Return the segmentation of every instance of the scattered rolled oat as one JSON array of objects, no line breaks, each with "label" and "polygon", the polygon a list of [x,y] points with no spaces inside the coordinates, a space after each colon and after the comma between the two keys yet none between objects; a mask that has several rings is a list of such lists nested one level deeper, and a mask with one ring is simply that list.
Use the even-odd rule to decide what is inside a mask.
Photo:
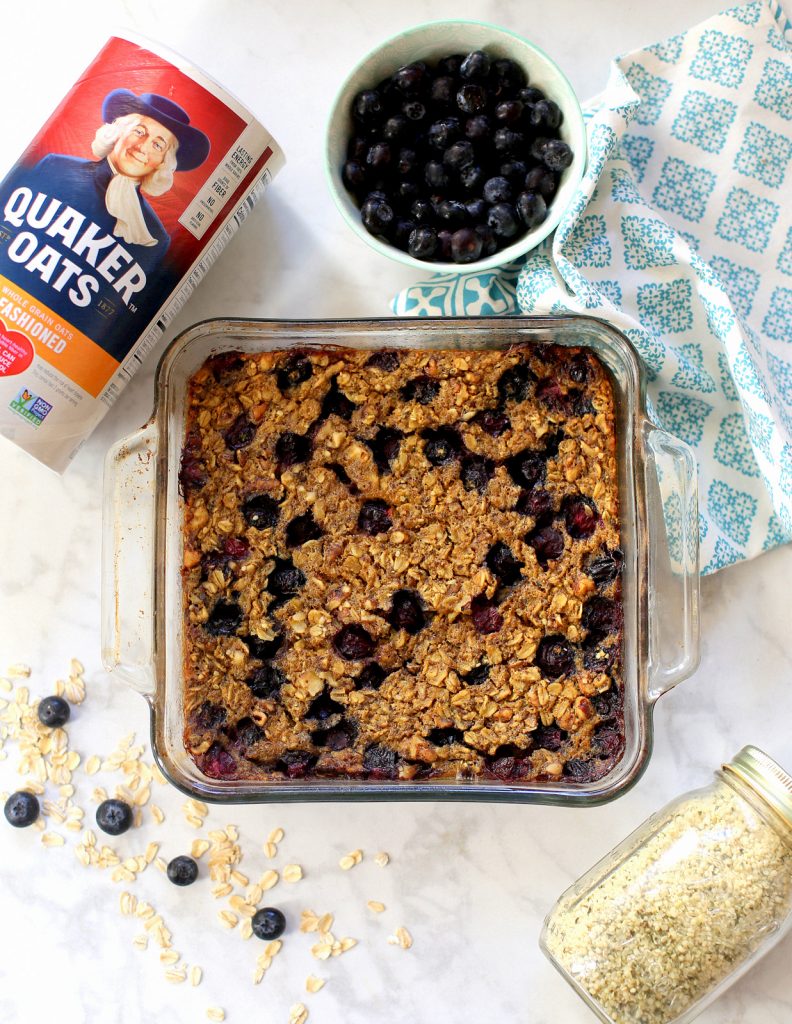
[{"label": "scattered rolled oat", "polygon": [[197,987],[201,983],[202,977],[202,967],[195,965],[190,968],[190,982],[193,987]]},{"label": "scattered rolled oat", "polygon": [[120,900],[120,909],[122,914],[127,915],[134,915],[137,905],[137,898],[132,894],[126,891],[121,893]]},{"label": "scattered rolled oat", "polygon": [[303,871],[301,866],[296,864],[289,864],[284,867],[282,875],[284,881],[288,883],[295,883],[303,878]]},{"label": "scattered rolled oat", "polygon": [[134,948],[139,951],[145,951],[148,946],[148,938],[145,934],[140,934],[135,936],[132,943]]},{"label": "scattered rolled oat", "polygon": [[271,832],[268,837],[268,842],[277,844],[281,842],[285,835],[283,828],[278,827]]},{"label": "scattered rolled oat", "polygon": [[374,863],[381,867],[385,867],[389,862],[390,858],[388,853],[383,851],[376,854],[374,858]]},{"label": "scattered rolled oat", "polygon": [[326,980],[313,975],[309,975],[306,981],[305,988],[310,993],[316,993],[325,985]]},{"label": "scattered rolled oat", "polygon": [[64,839],[59,833],[44,832],[41,836],[41,841],[44,846],[49,847],[57,847],[62,846],[66,843]]},{"label": "scattered rolled oat", "polygon": [[262,875],[258,883],[263,890],[266,891],[274,887],[279,882],[279,875],[277,871],[270,869]]},{"label": "scattered rolled oat", "polygon": [[151,810],[152,816],[157,823],[158,824],[162,824],[165,819],[165,815],[163,811],[156,805],[152,805]]},{"label": "scattered rolled oat", "polygon": [[386,908],[384,904],[381,902],[373,900],[369,900],[367,903],[367,908],[373,912],[378,914],[384,912]]},{"label": "scattered rolled oat", "polygon": [[175,984],[181,984],[187,980],[186,971],[182,968],[174,968],[176,967],[168,969],[165,973],[166,980]]},{"label": "scattered rolled oat", "polygon": [[238,923],[239,919],[237,915],[229,911],[222,911],[217,915],[225,927],[231,929],[235,928]]},{"label": "scattered rolled oat", "polygon": [[84,764],[84,770],[86,774],[90,776],[96,774],[99,770],[101,766],[101,759],[96,755],[91,755]]},{"label": "scattered rolled oat", "polygon": [[207,1017],[210,1021],[217,1022],[223,1022],[225,1019],[225,1012],[222,1008],[216,1007],[209,1007],[207,1010]]},{"label": "scattered rolled oat", "polygon": [[389,944],[400,946],[404,950],[411,948],[413,941],[411,936],[405,927],[398,927],[394,935],[389,936],[387,940]]},{"label": "scattered rolled oat", "polygon": [[162,964],[170,966],[176,964],[181,959],[181,955],[178,951],[170,949],[161,951],[160,956],[160,961]]},{"label": "scattered rolled oat", "polygon": [[12,678],[29,678],[32,673],[32,669],[28,665],[20,663],[16,663],[9,666],[8,671],[8,675]]},{"label": "scattered rolled oat", "polygon": [[362,850],[357,849],[344,856],[340,859],[339,864],[342,870],[349,870],[362,862],[363,856]]},{"label": "scattered rolled oat", "polygon": [[201,858],[206,851],[210,848],[210,843],[206,840],[196,839],[192,841],[191,850],[191,856],[196,860]]},{"label": "scattered rolled oat", "polygon": [[289,1024],[305,1024],[308,1018],[308,1009],[301,1003],[297,1003],[291,1007],[289,1015]]}]

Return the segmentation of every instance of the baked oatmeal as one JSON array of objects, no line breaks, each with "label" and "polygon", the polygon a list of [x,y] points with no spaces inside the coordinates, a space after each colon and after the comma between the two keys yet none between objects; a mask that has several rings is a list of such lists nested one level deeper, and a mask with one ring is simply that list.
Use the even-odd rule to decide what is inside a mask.
[{"label": "baked oatmeal", "polygon": [[216,779],[289,779],[318,776],[414,780],[433,777],[585,782],[605,776],[623,753],[621,566],[613,390],[606,370],[588,349],[528,345],[493,351],[302,349],[255,354],[227,353],[209,359],[190,381],[180,480],[184,501],[185,745],[203,774]]}]

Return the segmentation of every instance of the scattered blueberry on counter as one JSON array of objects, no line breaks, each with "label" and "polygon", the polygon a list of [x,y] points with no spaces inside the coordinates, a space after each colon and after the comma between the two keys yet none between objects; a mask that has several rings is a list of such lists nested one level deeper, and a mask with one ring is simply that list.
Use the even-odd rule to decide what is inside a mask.
[{"label": "scattered blueberry on counter", "polygon": [[400,68],[373,88],[357,93],[351,105],[354,133],[349,141],[341,178],[360,209],[362,224],[371,234],[421,260],[468,264],[498,252],[544,221],[564,170],[572,163],[573,151],[558,135],[563,115],[557,104],[529,84],[525,71],[511,59],[492,59],[486,52],[476,51],[467,55],[451,55],[431,65],[420,60]]},{"label": "scattered blueberry on counter", "polygon": [[181,855],[172,859],[167,866],[167,877],[174,884],[178,886],[186,886],[191,884],[198,878],[198,864],[193,858],[185,855]]},{"label": "scattered blueberry on counter", "polygon": [[36,796],[24,791],[19,791],[12,794],[7,800],[4,806],[4,813],[7,821],[13,826],[19,828],[30,826],[38,819],[40,811],[39,801]]},{"label": "scattered blueberry on counter", "polygon": [[109,835],[116,836],[123,834],[131,827],[133,820],[132,808],[124,801],[116,799],[106,799],[98,806],[96,814],[96,822],[98,827]]},{"label": "scattered blueberry on counter", "polygon": [[252,927],[254,935],[260,939],[267,941],[277,939],[283,934],[286,924],[285,916],[278,908],[266,907],[257,911],[252,918]]},{"label": "scattered blueberry on counter", "polygon": [[53,728],[57,728],[62,726],[70,719],[71,709],[69,703],[61,697],[53,695],[42,699],[39,703],[38,708],[38,717],[41,723],[45,726]]}]

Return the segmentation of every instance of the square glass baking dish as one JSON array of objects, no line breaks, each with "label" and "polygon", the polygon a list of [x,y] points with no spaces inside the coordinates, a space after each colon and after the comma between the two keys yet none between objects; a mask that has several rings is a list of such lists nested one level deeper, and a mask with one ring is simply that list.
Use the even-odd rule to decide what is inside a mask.
[{"label": "square glass baking dish", "polygon": [[[626,791],[641,776],[652,750],[652,710],[657,697],[694,671],[699,659],[698,511],[695,462],[689,447],[654,425],[646,413],[645,372],[629,341],[608,323],[586,316],[301,321],[209,320],[185,330],[166,350],[157,370],[154,411],[148,424],[110,449],[105,467],[102,618],[102,649],[104,666],[141,693],[150,705],[152,750],[166,777],[184,792],[208,801],[231,802],[397,799],[512,801],[580,805],[603,803]],[[209,779],[200,772],[184,748],[182,698],[182,506],[178,484],[188,380],[210,355],[232,350],[250,352],[301,347],[504,349],[520,343],[586,346],[596,354],[611,374],[615,397],[623,568],[625,752],[612,771],[598,781],[531,783],[477,779],[402,781],[319,779],[262,781]]]}]

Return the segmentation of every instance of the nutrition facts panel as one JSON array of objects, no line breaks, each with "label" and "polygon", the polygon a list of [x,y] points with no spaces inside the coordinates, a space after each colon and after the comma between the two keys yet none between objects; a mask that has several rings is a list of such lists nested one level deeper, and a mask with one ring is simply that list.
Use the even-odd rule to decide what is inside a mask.
[{"label": "nutrition facts panel", "polygon": [[258,124],[250,123],[216,166],[202,187],[178,220],[199,241],[208,229],[216,220],[251,168],[269,149],[270,138],[267,132]]}]

